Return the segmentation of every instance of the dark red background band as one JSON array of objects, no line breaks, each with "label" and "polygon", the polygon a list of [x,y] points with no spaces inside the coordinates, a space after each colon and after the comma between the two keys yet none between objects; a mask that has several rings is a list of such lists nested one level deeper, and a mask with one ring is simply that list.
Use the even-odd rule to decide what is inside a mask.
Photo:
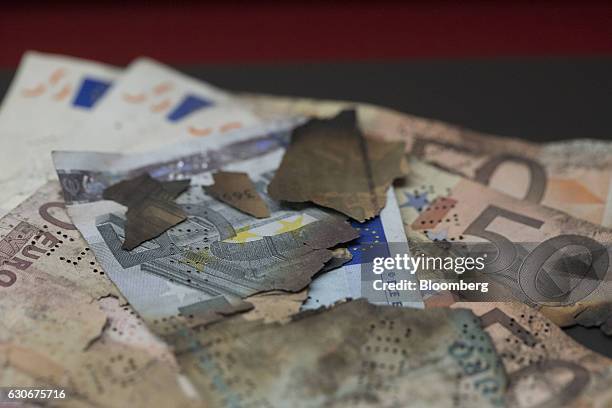
[{"label": "dark red background band", "polygon": [[25,2],[15,5],[3,5],[0,14],[0,67],[15,67],[24,51],[28,49],[69,54],[123,65],[136,56],[147,55],[171,64],[189,64],[215,62],[255,62],[400,59],[413,58],[445,58],[550,55],[612,55],[612,2],[447,2],[435,1],[406,3],[374,1],[368,3],[349,1],[333,2],[217,2],[168,4],[159,2]]}]

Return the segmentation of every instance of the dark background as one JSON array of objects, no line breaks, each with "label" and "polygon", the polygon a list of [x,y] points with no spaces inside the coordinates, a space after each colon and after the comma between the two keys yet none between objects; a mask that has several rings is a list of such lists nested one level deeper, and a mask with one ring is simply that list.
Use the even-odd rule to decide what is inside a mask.
[{"label": "dark background", "polygon": [[[49,2],[25,1],[1,7],[0,19],[0,96],[5,92],[22,53],[28,49],[69,54],[124,66],[136,56],[146,55],[175,66],[189,74],[230,90],[371,102],[418,115],[439,119],[490,133],[523,138],[538,142],[575,138],[612,139],[612,5],[608,2],[549,1],[537,2],[432,1],[402,2],[319,1],[209,2]],[[605,337],[599,330],[576,327],[565,331],[579,342],[612,358],[612,338]]]},{"label": "dark background", "polygon": [[487,132],[508,136],[522,137],[534,141],[548,141],[573,138],[589,138],[612,139],[612,57],[552,58],[506,58],[493,59],[423,60],[384,62],[233,65],[191,67],[184,69],[186,73],[234,91],[264,92],[286,95],[359,101],[383,105],[413,114],[442,120]]}]

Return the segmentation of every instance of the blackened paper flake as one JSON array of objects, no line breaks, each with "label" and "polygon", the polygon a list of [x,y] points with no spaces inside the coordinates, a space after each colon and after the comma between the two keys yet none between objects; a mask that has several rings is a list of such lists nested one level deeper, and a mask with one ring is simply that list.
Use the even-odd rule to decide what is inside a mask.
[{"label": "blackened paper flake", "polygon": [[386,193],[393,180],[407,174],[407,165],[404,155],[404,143],[376,141],[365,137],[357,125],[355,111],[347,110],[330,119],[313,119],[293,131],[291,143],[284,156],[280,166],[268,187],[268,192],[272,198],[292,202],[312,202],[338,211],[358,221],[362,222],[379,214],[386,203]]},{"label": "blackened paper flake", "polygon": [[204,187],[205,191],[210,195],[243,212],[258,218],[266,218],[270,216],[270,212],[266,203],[257,192],[254,184],[246,173],[238,172],[226,172],[222,171],[213,174],[214,184],[215,185]]},{"label": "blackened paper flake", "polygon": [[126,214],[127,221],[125,232],[125,238],[122,248],[130,251],[142,243],[158,236],[170,228],[185,220],[188,216],[174,200],[189,186],[189,180],[174,181],[162,183],[152,178],[146,173],[135,178],[122,181],[105,189],[103,193],[103,199],[112,200],[128,207]]}]

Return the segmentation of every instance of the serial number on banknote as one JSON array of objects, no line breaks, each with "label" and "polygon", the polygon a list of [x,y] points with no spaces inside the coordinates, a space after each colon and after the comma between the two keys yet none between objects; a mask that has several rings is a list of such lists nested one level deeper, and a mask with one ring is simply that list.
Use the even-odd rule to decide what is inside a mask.
[{"label": "serial number on banknote", "polygon": [[17,400],[31,400],[54,399],[65,399],[67,395],[65,390],[61,389],[6,389],[4,393],[7,401]]}]

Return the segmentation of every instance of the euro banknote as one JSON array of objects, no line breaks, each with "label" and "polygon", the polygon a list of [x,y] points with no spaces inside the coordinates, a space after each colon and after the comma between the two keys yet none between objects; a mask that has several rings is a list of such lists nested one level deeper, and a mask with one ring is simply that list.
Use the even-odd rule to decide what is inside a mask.
[{"label": "euro banknote", "polygon": [[58,182],[48,182],[20,205],[0,219],[0,348],[0,387],[60,388],[66,392],[65,406],[102,407],[124,406],[147,407],[157,403],[175,407],[198,406],[198,398],[191,383],[182,375],[171,349],[150,331],[105,275],[90,249],[68,217]]},{"label": "euro banknote", "polygon": [[74,58],[29,52],[25,55],[0,111],[0,159],[7,165],[0,182],[0,213],[6,212],[30,195],[45,182],[56,177],[49,153],[57,149],[123,151],[147,150],[177,141],[225,134],[241,127],[259,123],[256,116],[225,92],[203,82],[194,80],[150,59],[138,59],[129,66],[124,74],[118,69],[106,65]]},{"label": "euro banknote", "polygon": [[406,232],[413,249],[422,248],[426,252],[433,247],[421,244],[431,242],[466,245],[477,243],[490,243],[494,251],[488,259],[484,277],[500,289],[492,295],[499,296],[498,301],[518,300],[538,308],[562,325],[576,323],[571,319],[575,311],[571,306],[582,303],[587,308],[608,303],[612,294],[610,258],[612,230],[577,219],[564,213],[524,200],[520,200],[486,187],[476,182],[445,171],[417,159],[411,159],[411,175],[396,190]]},{"label": "euro banknote", "polygon": [[3,164],[3,171],[0,179],[0,216],[7,212],[26,198],[54,175],[49,153],[53,148],[70,148],[72,142],[66,143],[66,132],[89,117],[97,104],[102,100],[112,83],[120,75],[120,70],[104,64],[68,57],[29,51],[24,55],[0,110],[0,159]]},{"label": "euro banknote", "polygon": [[[250,407],[255,406],[282,407],[289,401],[295,407],[388,407],[411,406],[462,407],[502,407],[508,382],[504,370],[489,336],[481,327],[479,320],[469,310],[436,309],[420,310],[386,306],[375,306],[363,300],[354,300],[330,308],[299,315],[287,324],[248,324],[231,320],[222,322],[203,331],[188,334],[179,332],[175,334],[179,361],[200,391],[204,399],[214,406]],[[443,384],[445,392],[432,392]]]},{"label": "euro banknote", "polygon": [[612,405],[612,361],[577,343],[561,330],[551,321],[534,309],[516,302],[491,303],[481,302],[459,302],[453,304],[453,308],[469,308],[480,320],[480,324],[489,335],[502,362],[508,378],[508,385],[505,395],[505,404],[509,407],[606,407]]},{"label": "euro banknote", "polygon": [[86,137],[97,141],[95,146],[85,147],[89,150],[124,151],[151,150],[165,145],[196,138],[223,135],[234,130],[258,124],[260,120],[229,93],[204,82],[196,80],[151,59],[139,58],[131,63],[109,91],[106,98],[97,106],[95,116],[71,132],[73,138]]},{"label": "euro banknote", "polygon": [[[188,316],[202,314],[221,304],[231,303],[231,297],[248,297],[259,292],[284,288],[271,286],[272,282],[278,280],[276,270],[286,264],[276,260],[268,250],[270,246],[285,248],[284,260],[290,253],[296,231],[325,229],[337,217],[330,212],[308,205],[288,206],[267,197],[266,187],[280,161],[293,123],[279,123],[236,132],[221,139],[200,139],[160,151],[134,155],[69,152],[54,152],[54,159],[70,216],[92,248],[107,274],[131,303],[156,332],[166,332],[168,320],[181,321],[189,326]],[[121,249],[125,209],[118,204],[102,199],[102,191],[108,186],[128,177],[132,177],[145,173],[162,180],[191,179],[191,188],[177,199],[189,216],[188,220],[131,252]],[[248,173],[271,210],[271,218],[257,219],[207,195],[201,186],[212,184],[212,172],[220,169]],[[315,279],[310,304],[314,306],[326,305],[346,297],[360,297],[360,258],[356,256],[349,264]],[[366,241],[375,239],[385,243],[385,233],[391,239],[406,243],[405,235],[401,233],[401,219],[392,193],[388,192],[391,199],[387,212],[364,227],[372,236],[359,237]],[[224,251],[233,251],[238,260],[245,253],[250,253],[250,267],[241,266],[229,277],[226,272],[235,269],[230,260],[218,256]],[[380,299],[384,303],[420,303],[418,299]],[[329,286],[325,282],[330,279],[350,284]],[[359,242],[348,249],[353,253],[359,253]],[[251,277],[250,268],[263,271]],[[300,285],[292,291],[304,289]]]}]

